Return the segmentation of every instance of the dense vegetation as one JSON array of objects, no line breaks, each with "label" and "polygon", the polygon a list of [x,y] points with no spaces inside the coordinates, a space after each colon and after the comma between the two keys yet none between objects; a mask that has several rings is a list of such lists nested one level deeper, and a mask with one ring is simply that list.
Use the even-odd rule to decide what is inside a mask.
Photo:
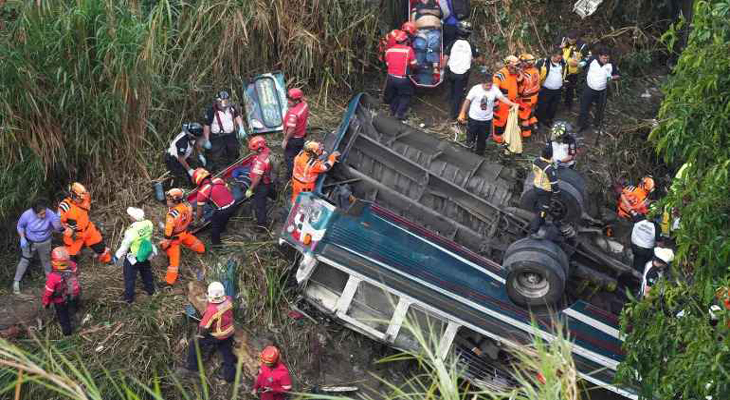
[{"label": "dense vegetation", "polygon": [[[716,313],[719,318],[716,328],[709,324],[708,308],[714,304],[720,304],[727,294],[730,281],[730,157],[730,55],[730,1],[726,0],[696,1],[689,40],[664,90],[666,95],[658,116],[659,124],[652,135],[657,151],[667,162],[677,167],[686,162],[690,164],[686,173],[687,178],[671,190],[662,203],[677,208],[681,217],[681,226],[677,238],[679,251],[673,274],[676,279],[667,281],[661,289],[661,295],[634,304],[624,312],[624,326],[628,331],[626,342],[628,357],[624,367],[624,379],[634,381],[640,376],[644,395],[648,398],[677,399],[703,399],[710,395],[715,399],[726,399],[730,394],[730,314],[727,310]],[[665,34],[667,45],[673,48],[680,25]]]},{"label": "dense vegetation", "polygon": [[[27,207],[27,199],[37,193],[53,196],[63,183],[76,179],[100,188],[113,189],[128,179],[143,177],[149,180],[159,167],[162,147],[184,120],[198,118],[216,90],[227,87],[236,97],[243,79],[271,69],[281,69],[298,84],[313,82],[325,96],[335,86],[356,85],[363,80],[368,54],[377,20],[373,3],[355,0],[337,1],[278,0],[144,1],[63,0],[38,2],[9,1],[3,5],[3,26],[0,32],[0,125],[3,131],[0,146],[0,183],[4,189],[0,195],[0,215],[9,217],[21,207]],[[118,165],[125,165],[125,177],[119,176]]]}]

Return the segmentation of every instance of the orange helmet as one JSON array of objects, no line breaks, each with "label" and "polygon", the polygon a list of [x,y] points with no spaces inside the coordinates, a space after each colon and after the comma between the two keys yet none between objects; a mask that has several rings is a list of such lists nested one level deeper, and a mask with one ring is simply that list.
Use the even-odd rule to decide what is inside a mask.
[{"label": "orange helmet", "polygon": [[249,140],[248,145],[249,150],[252,151],[257,152],[262,149],[267,147],[266,139],[262,136],[254,136]]},{"label": "orange helmet", "polygon": [[76,198],[80,199],[87,195],[88,193],[85,187],[81,184],[77,182],[75,182],[70,185],[69,186],[69,194],[70,192],[72,198]]},{"label": "orange helmet", "polygon": [[323,153],[323,149],[322,145],[318,142],[314,141],[307,141],[304,146],[304,150],[309,153],[313,154],[317,156],[321,155]]},{"label": "orange helmet", "polygon": [[197,168],[193,173],[192,178],[193,182],[198,186],[202,183],[204,179],[210,177],[210,172],[207,170],[203,168]]},{"label": "orange helmet", "polygon": [[406,41],[408,40],[408,36],[405,32],[400,30],[396,30],[394,36],[394,38],[397,43],[401,43]]},{"label": "orange helmet", "polygon": [[402,24],[401,31],[402,31],[412,36],[417,34],[417,28],[414,23],[410,21],[407,21]]},{"label": "orange helmet", "polygon": [[64,246],[60,246],[53,249],[51,253],[51,263],[54,270],[65,270],[68,266],[70,260],[70,256],[67,250]]},{"label": "orange helmet", "polygon": [[643,177],[639,185],[641,187],[646,191],[649,192],[653,192],[655,188],[655,183],[654,179],[650,176]]},{"label": "orange helmet", "polygon": [[519,57],[520,61],[530,64],[534,64],[535,60],[535,57],[532,55],[528,53],[524,53]]},{"label": "orange helmet", "polygon": [[275,364],[278,362],[280,355],[278,348],[274,346],[268,346],[263,349],[260,355],[260,362],[268,364]]},{"label": "orange helmet", "polygon": [[166,192],[166,198],[167,198],[176,203],[178,203],[182,201],[184,196],[184,191],[178,188],[172,188]]}]

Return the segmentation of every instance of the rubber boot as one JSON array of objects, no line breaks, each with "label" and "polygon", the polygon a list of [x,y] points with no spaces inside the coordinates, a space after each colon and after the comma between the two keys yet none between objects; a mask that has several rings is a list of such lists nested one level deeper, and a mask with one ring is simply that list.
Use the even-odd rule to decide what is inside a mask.
[{"label": "rubber boot", "polygon": [[14,281],[13,284],[13,292],[15,295],[19,295],[21,294],[20,287],[20,282],[18,281]]}]

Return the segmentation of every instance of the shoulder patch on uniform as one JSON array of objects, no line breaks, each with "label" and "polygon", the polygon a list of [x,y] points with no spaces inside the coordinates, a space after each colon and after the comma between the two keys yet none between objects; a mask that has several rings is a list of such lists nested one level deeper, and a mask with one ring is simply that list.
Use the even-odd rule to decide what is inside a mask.
[{"label": "shoulder patch on uniform", "polygon": [[174,218],[177,218],[179,215],[179,211],[175,209],[174,209],[170,211],[169,214],[170,215]]},{"label": "shoulder patch on uniform", "polygon": [[70,206],[67,202],[66,199],[59,204],[59,209],[64,210],[62,211],[67,212],[70,210]]}]

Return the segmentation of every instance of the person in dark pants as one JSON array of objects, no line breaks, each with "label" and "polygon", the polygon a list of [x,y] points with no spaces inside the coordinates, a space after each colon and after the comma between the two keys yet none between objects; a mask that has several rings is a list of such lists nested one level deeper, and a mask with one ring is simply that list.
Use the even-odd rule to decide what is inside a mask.
[{"label": "person in dark pants", "polygon": [[607,48],[599,48],[597,52],[597,57],[588,59],[588,67],[586,78],[586,84],[581,98],[580,113],[578,120],[579,131],[585,131],[588,127],[588,118],[592,104],[596,102],[596,111],[594,121],[594,126],[598,128],[601,124],[605,108],[607,94],[608,82],[619,78],[618,70],[614,68],[610,61],[610,56]]},{"label": "person in dark pants", "polygon": [[249,141],[248,146],[249,150],[255,153],[256,157],[252,163],[249,175],[251,181],[251,185],[246,192],[246,197],[250,199],[253,195],[254,210],[256,217],[258,230],[263,230],[267,229],[267,200],[271,195],[272,191],[271,189],[272,183],[271,172],[270,151],[263,136],[255,136]]},{"label": "person in dark pants", "polygon": [[230,101],[230,95],[225,91],[220,91],[217,95],[215,102],[208,110],[205,115],[205,120],[203,126],[203,133],[206,140],[204,146],[208,151],[210,164],[209,168],[216,171],[239,159],[240,149],[239,136],[245,138],[246,134],[242,118],[237,108],[232,105]]},{"label": "person in dark pants", "polygon": [[198,161],[204,168],[207,162],[202,152],[201,146],[203,141],[203,128],[201,124],[195,122],[193,123],[184,123],[182,127],[182,131],[173,139],[165,153],[164,160],[168,170],[174,178],[172,181],[172,187],[190,185],[191,181],[191,177],[194,170],[191,165],[193,158],[193,152],[198,153]]},{"label": "person in dark pants", "polygon": [[309,111],[308,104],[304,99],[303,92],[297,88],[293,88],[288,91],[287,97],[288,99],[288,110],[284,118],[285,125],[284,130],[284,138],[282,142],[282,148],[284,152],[287,169],[287,177],[292,175],[294,159],[302,149],[306,140]]},{"label": "person in dark pants", "polygon": [[572,31],[560,39],[559,46],[562,50],[563,59],[566,63],[566,67],[563,72],[564,84],[564,102],[566,109],[570,110],[572,107],[574,95],[577,88],[579,75],[585,63],[585,58],[588,52],[588,47],[586,43],[581,40],[580,35],[578,31]]},{"label": "person in dark pants", "polygon": [[560,101],[563,84],[563,74],[566,67],[566,64],[562,57],[562,49],[556,47],[552,52],[550,57],[539,60],[536,64],[536,68],[540,71],[541,87],[538,98],[537,113],[538,123],[551,128]]},{"label": "person in dark pants", "polygon": [[458,22],[457,39],[450,44],[444,51],[444,63],[446,66],[446,79],[449,83],[448,96],[450,107],[450,118],[457,119],[460,108],[466,95],[466,90],[468,83],[473,60],[477,59],[481,59],[478,49],[467,40],[472,31],[471,25],[467,21]]},{"label": "person in dark pants", "polygon": [[204,206],[210,202],[215,209],[211,219],[211,239],[212,245],[216,246],[221,244],[220,236],[225,229],[229,220],[235,211],[235,198],[225,183],[221,178],[211,178],[210,173],[205,169],[199,168],[194,171],[192,178],[198,189],[196,201],[197,201],[195,219],[195,225],[201,222]]},{"label": "person in dark pants", "polygon": [[497,99],[515,108],[519,107],[517,103],[510,101],[493,83],[493,74],[485,74],[482,79],[483,83],[476,85],[470,89],[462,105],[458,120],[461,123],[467,123],[467,147],[475,146],[475,153],[479,155],[483,155],[486,147],[486,138],[492,133],[493,112],[494,104]]},{"label": "person in dark pants", "polygon": [[408,77],[409,73],[409,69],[415,68],[417,64],[415,54],[412,48],[406,45],[408,38],[406,33],[402,31],[395,37],[396,45],[387,50],[385,54],[385,61],[387,65],[388,73],[384,97],[384,101],[390,105],[391,115],[399,119],[404,120],[409,107],[411,99],[414,93],[413,85]]},{"label": "person in dark pants", "polygon": [[643,214],[635,213],[633,216],[634,224],[631,235],[631,247],[634,258],[632,266],[639,272],[643,274],[645,265],[654,257],[654,249],[657,243],[660,240],[661,230],[656,222],[648,220]]},{"label": "person in dark pants", "polygon": [[550,210],[550,206],[552,197],[560,193],[556,171],[552,161],[553,153],[552,146],[546,145],[543,149],[541,155],[533,161],[532,168],[534,175],[534,187],[537,194],[536,204],[534,210],[537,214],[530,222],[530,232],[535,235],[545,222],[545,219]]},{"label": "person in dark pants", "polygon": [[78,309],[80,305],[80,286],[76,277],[77,267],[76,263],[72,261],[70,255],[64,246],[53,248],[51,255],[52,272],[48,274],[42,298],[42,304],[46,309],[53,303],[57,317],[61,326],[63,334],[66,336],[70,336],[73,330],[71,322],[71,317]]},{"label": "person in dark pants", "polygon": [[196,376],[199,370],[198,360],[202,361],[204,349],[212,347],[220,353],[223,359],[223,379],[229,383],[233,383],[235,379],[237,359],[232,350],[235,331],[233,323],[233,302],[231,297],[226,296],[224,286],[219,282],[212,282],[208,287],[207,297],[208,301],[207,307],[198,327],[198,332],[189,348],[186,359],[186,366],[177,368],[176,372],[183,376]]},{"label": "person in dark pants", "polygon": [[145,290],[149,295],[154,295],[154,287],[149,259],[153,257],[156,252],[155,248],[151,242],[154,226],[150,220],[146,219],[143,209],[132,207],[128,207],[127,212],[134,222],[125,232],[121,245],[115,254],[114,260],[116,264],[123,259],[123,272],[125,284],[124,298],[129,305],[134,301],[136,276],[139,271]]}]

